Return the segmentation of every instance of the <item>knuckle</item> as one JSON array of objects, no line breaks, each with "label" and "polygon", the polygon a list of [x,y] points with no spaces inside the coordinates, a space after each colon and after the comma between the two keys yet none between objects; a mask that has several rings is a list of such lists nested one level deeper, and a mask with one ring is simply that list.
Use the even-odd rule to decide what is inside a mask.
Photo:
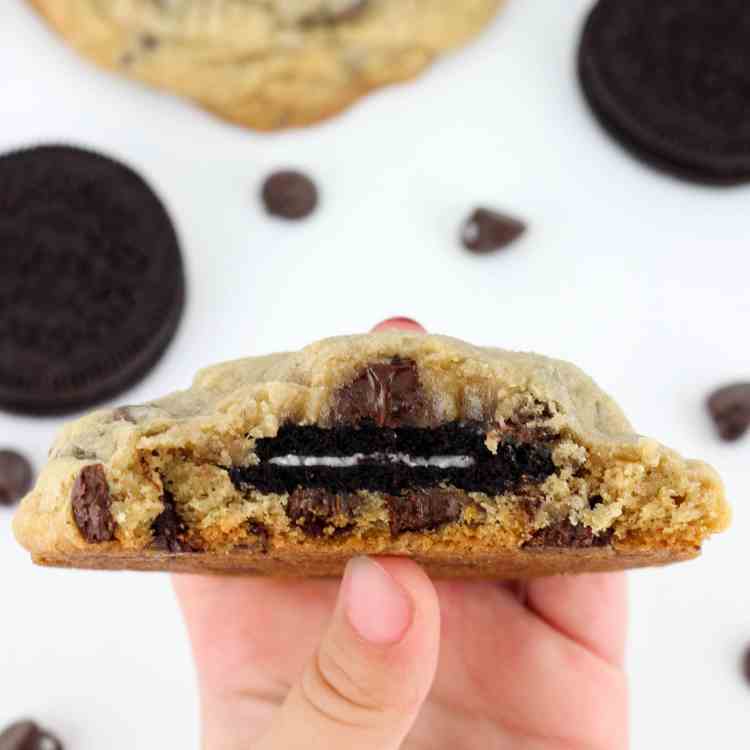
[{"label": "knuckle", "polygon": [[394,691],[390,690],[388,682],[376,667],[359,666],[332,649],[320,649],[302,681],[302,690],[305,698],[314,710],[332,721],[362,728],[372,728],[382,725],[384,715],[402,713],[400,700],[395,701]]}]

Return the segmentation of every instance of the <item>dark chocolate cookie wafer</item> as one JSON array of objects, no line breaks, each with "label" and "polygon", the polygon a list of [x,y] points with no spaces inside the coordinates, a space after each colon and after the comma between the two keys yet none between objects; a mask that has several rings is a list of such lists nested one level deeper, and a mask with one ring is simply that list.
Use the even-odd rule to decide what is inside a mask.
[{"label": "dark chocolate cookie wafer", "polygon": [[164,206],[145,181],[128,167],[102,155],[66,146],[43,146],[0,156],[0,408],[35,414],[70,412],[112,396],[138,381],[156,363],[175,333],[183,307],[185,291],[182,259],[175,231]]},{"label": "dark chocolate cookie wafer", "polygon": [[603,125],[638,156],[660,168],[686,178],[703,182],[728,184],[750,180],[750,5],[744,0],[599,0],[586,22],[579,51],[579,74],[585,96]]}]

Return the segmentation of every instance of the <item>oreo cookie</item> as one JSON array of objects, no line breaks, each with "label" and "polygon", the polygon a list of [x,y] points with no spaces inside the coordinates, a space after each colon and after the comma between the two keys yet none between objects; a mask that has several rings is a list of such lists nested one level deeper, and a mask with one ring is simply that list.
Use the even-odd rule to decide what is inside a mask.
[{"label": "oreo cookie", "polygon": [[185,295],[183,264],[176,233],[164,206],[146,182],[130,168],[105,156],[72,147],[52,145],[17,151],[0,157],[0,408],[31,414],[59,414],[78,410],[115,395],[140,380],[158,361],[179,326]]},{"label": "oreo cookie", "polygon": [[747,49],[750,36],[750,4],[743,0],[599,0],[588,17],[581,39],[578,62],[579,77],[586,98],[604,127],[639,157],[657,167],[687,179],[714,184],[731,184],[750,180],[750,56]]}]

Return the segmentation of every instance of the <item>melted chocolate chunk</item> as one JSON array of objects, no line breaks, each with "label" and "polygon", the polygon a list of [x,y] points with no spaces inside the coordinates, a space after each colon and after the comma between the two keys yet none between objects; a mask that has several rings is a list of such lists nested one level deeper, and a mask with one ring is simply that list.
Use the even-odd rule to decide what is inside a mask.
[{"label": "melted chocolate chunk", "polygon": [[[407,492],[401,495],[388,495],[384,498],[389,514],[389,525],[392,536],[396,536],[406,531],[421,531],[435,529],[444,524],[459,520],[463,509],[470,500],[462,497],[459,493],[446,490]],[[363,502],[363,497],[353,493],[342,493],[332,494],[323,490],[308,490],[298,489],[290,495],[286,511],[290,521],[311,536],[322,536],[327,528],[333,527],[335,535],[345,533],[353,529],[356,512]]]},{"label": "melted chocolate chunk", "polygon": [[461,235],[462,242],[467,249],[476,253],[484,253],[501,249],[509,245],[521,236],[526,230],[526,225],[517,219],[485,208],[477,208],[468,218],[462,226]]},{"label": "melted chocolate chunk", "polygon": [[362,498],[355,494],[332,494],[319,490],[310,490],[298,489],[291,494],[287,503],[286,513],[291,522],[300,527],[307,533],[313,536],[321,536],[326,528],[333,525],[336,533],[342,533],[349,530],[353,524],[335,525],[333,520],[352,519],[357,509],[362,504]]},{"label": "melted chocolate chunk", "polygon": [[736,383],[717,390],[708,398],[708,408],[721,438],[727,441],[733,441],[743,437],[750,427],[750,383]]},{"label": "melted chocolate chunk", "polygon": [[164,510],[154,521],[152,525],[152,531],[153,537],[152,548],[172,552],[188,552],[192,550],[186,539],[188,529],[177,509],[172,494],[165,490],[163,498]]},{"label": "melted chocolate chunk", "polygon": [[415,424],[424,417],[425,407],[425,399],[419,378],[417,364],[412,360],[395,357],[389,362],[369,364],[349,385],[340,388],[334,397],[333,416],[334,422],[340,424],[355,424],[363,420],[370,420],[379,427],[393,428]]},{"label": "melted chocolate chunk", "polygon": [[13,505],[18,501],[31,489],[33,474],[31,466],[27,458],[18,452],[10,450],[0,450],[0,505]]},{"label": "melted chocolate chunk", "polygon": [[443,524],[460,520],[463,509],[469,500],[455,492],[437,490],[430,492],[415,492],[400,496],[386,496],[386,503],[388,507],[391,535],[396,536],[405,531],[421,531],[434,529]]},{"label": "melted chocolate chunk", "polygon": [[27,720],[17,722],[7,727],[4,731],[0,732],[0,750],[63,750],[63,746],[57,738],[41,729],[35,722]]},{"label": "melted chocolate chunk", "polygon": [[71,497],[73,516],[77,526],[87,542],[92,543],[108,542],[114,540],[115,522],[111,512],[111,496],[102,464],[92,464],[83,468],[76,479],[72,490]]},{"label": "melted chocolate chunk", "polygon": [[611,529],[595,536],[592,529],[582,524],[574,525],[567,520],[539,530],[524,544],[524,548],[581,548],[604,547],[610,545],[612,534]]}]

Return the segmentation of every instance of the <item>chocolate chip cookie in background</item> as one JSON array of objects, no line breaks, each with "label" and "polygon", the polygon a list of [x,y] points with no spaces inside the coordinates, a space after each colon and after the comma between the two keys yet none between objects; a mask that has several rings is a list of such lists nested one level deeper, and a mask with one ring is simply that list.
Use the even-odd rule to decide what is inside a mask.
[{"label": "chocolate chip cookie in background", "polygon": [[0,506],[10,506],[18,502],[31,488],[33,481],[33,472],[30,462],[26,457],[14,450],[2,449],[0,453]]},{"label": "chocolate chip cookie in background", "polygon": [[24,720],[15,723],[0,731],[0,750],[64,750],[62,743],[53,735],[38,726],[34,721]]},{"label": "chocolate chip cookie in background", "polygon": [[372,89],[414,77],[440,55],[467,42],[491,20],[503,0],[281,0],[258,2],[231,2],[227,0],[179,0],[170,3],[139,0],[101,3],[97,0],[29,0],[74,48],[96,63],[142,81],[188,97],[227,120],[261,130],[307,125],[335,114]]},{"label": "chocolate chip cookie in background", "polygon": [[144,179],[124,164],[94,152],[51,144],[0,155],[0,408],[27,414],[62,414],[93,405],[120,392],[137,382],[155,365],[174,336],[181,317],[185,295],[183,264],[176,232],[162,203]]},{"label": "chocolate chip cookie in background", "polygon": [[675,175],[700,182],[728,184],[750,180],[750,56],[747,49],[750,36],[750,4],[743,0],[598,0],[585,25],[579,48],[579,75],[584,94],[603,126],[640,158]]}]

